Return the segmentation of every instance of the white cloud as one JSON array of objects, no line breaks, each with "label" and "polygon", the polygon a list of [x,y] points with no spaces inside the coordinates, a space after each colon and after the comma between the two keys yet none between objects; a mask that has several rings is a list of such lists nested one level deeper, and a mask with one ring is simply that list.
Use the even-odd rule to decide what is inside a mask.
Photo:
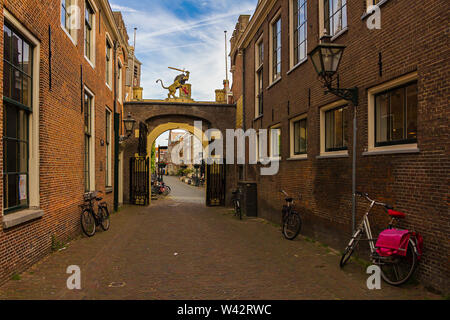
[{"label": "white cloud", "polygon": [[[235,0],[229,1],[207,0],[200,1],[196,0],[173,0],[170,7],[186,11],[188,17],[190,8],[196,6],[207,13],[199,15],[195,18],[180,18],[180,14],[165,7],[162,1],[148,1],[153,3],[147,6],[145,11],[134,7],[131,11],[123,11],[124,20],[127,25],[130,35],[134,27],[138,28],[137,32],[136,55],[143,64],[141,85],[144,89],[144,98],[151,99],[163,99],[167,97],[167,93],[155,80],[162,78],[166,86],[172,82],[178,72],[168,69],[169,66],[188,69],[191,73],[192,95],[196,101],[215,100],[215,90],[223,87],[223,81],[225,74],[224,30],[228,30],[228,42],[240,14],[250,14],[256,7],[257,0]],[[127,6],[131,6],[131,2],[126,2]],[[120,5],[112,5],[112,7],[120,7]],[[121,0],[115,0],[119,4]]]},{"label": "white cloud", "polygon": [[115,5],[117,4],[111,4],[111,8],[113,11],[130,12],[136,12],[136,10],[125,6]]}]

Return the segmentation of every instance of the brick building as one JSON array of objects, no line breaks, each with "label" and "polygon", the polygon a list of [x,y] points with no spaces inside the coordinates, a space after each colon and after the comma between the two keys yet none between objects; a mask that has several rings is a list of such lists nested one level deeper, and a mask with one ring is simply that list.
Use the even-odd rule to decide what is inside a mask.
[{"label": "brick building", "polygon": [[[316,238],[341,251],[350,237],[352,220],[352,131],[353,105],[330,94],[325,94],[307,54],[315,48],[324,34],[331,35],[331,42],[346,45],[339,71],[340,86],[344,88],[358,86],[359,96],[357,111],[357,188],[391,204],[408,215],[403,225],[423,233],[425,241],[424,255],[417,273],[422,282],[432,288],[445,292],[450,288],[449,245],[450,218],[448,209],[449,155],[449,76],[447,12],[441,10],[449,5],[445,0],[413,2],[400,0],[369,1],[287,0],[260,0],[252,17],[241,15],[231,40],[231,57],[233,78],[232,90],[237,106],[236,125],[245,129],[276,128],[277,137],[270,139],[271,156],[280,156],[280,170],[276,176],[259,176],[258,165],[235,166],[241,180],[257,182],[258,192],[258,215],[279,222],[283,197],[277,190],[284,189],[292,195],[301,192],[302,200],[296,205],[301,209],[304,221],[303,233]],[[366,14],[367,6],[377,4],[381,14],[381,29],[368,29],[366,22],[371,16]],[[371,217],[377,231],[386,226],[388,219],[381,209]],[[358,200],[357,222],[368,205]]]},{"label": "brick building", "polygon": [[128,37],[120,14],[113,14],[107,0],[16,0],[12,1],[0,0],[0,19],[2,26],[0,60],[2,107],[0,113],[0,125],[4,136],[0,148],[3,177],[0,181],[2,214],[2,222],[0,234],[0,283],[23,270],[50,252],[53,241],[63,242],[80,233],[80,209],[85,191],[101,190],[111,210],[119,202],[121,162],[115,161],[118,157],[119,136],[124,134],[121,125],[125,85],[125,72],[128,62],[129,52]]}]

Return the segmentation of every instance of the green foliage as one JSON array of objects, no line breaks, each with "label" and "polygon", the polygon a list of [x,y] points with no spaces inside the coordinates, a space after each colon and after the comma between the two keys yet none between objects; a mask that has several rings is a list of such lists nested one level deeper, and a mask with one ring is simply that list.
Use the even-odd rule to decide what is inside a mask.
[{"label": "green foliage", "polygon": [[16,281],[21,280],[21,276],[18,274],[14,274],[11,278],[11,280],[15,280]]},{"label": "green foliage", "polygon": [[151,153],[151,173],[156,173],[156,152],[155,141],[152,146]]},{"label": "green foliage", "polygon": [[64,248],[65,244],[62,242],[57,240],[55,236],[53,234],[51,237],[51,250],[54,252],[59,250],[63,248]]},{"label": "green foliage", "polygon": [[176,174],[178,176],[187,176],[189,174],[194,173],[194,169],[190,168],[185,168],[187,169],[179,169]]}]

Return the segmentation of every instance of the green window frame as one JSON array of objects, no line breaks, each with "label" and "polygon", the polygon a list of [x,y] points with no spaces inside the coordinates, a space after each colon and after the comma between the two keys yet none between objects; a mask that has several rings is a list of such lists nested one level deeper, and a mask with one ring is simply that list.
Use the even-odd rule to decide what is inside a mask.
[{"label": "green window frame", "polygon": [[85,191],[87,192],[91,191],[91,187],[90,183],[91,173],[90,163],[91,155],[92,131],[92,116],[93,96],[85,91],[84,96],[84,131],[85,139],[84,162],[84,171],[85,187]]},{"label": "green window frame", "polygon": [[109,41],[110,40],[106,40],[106,79],[106,83],[111,86],[111,79],[112,81],[111,74],[111,56],[112,46]]},{"label": "green window frame", "polygon": [[110,187],[112,186],[111,175],[111,144],[111,132],[112,112],[108,109],[106,109],[106,132],[105,136],[106,156],[106,174],[105,185],[106,187]]},{"label": "green window frame", "polygon": [[32,112],[33,52],[34,48],[28,40],[10,25],[5,21],[3,28],[4,35],[3,62],[3,163],[3,206],[5,214],[29,207],[29,118]]}]

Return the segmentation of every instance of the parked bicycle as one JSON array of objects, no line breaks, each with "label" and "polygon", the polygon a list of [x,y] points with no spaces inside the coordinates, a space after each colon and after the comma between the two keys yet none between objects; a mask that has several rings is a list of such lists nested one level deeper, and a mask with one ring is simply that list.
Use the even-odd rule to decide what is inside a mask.
[{"label": "parked bicycle", "polygon": [[[368,193],[356,192],[356,195],[364,198],[371,203],[361,222],[354,233],[341,258],[340,265],[342,267],[347,263],[361,240],[369,241],[370,250],[372,263],[379,266],[381,270],[381,276],[386,282],[392,285],[399,285],[404,283],[411,277],[415,270],[422,254],[423,240],[420,234],[413,231],[392,228],[394,221],[405,218],[405,214],[395,210],[392,206],[369,198]],[[377,239],[373,239],[370,224],[368,217],[371,210],[375,205],[383,207],[392,218],[386,230],[382,231]]]},{"label": "parked bicycle", "polygon": [[171,188],[163,182],[160,182],[159,188],[159,193],[165,195],[163,196],[168,196],[170,194],[171,190]]},{"label": "parked bicycle", "polygon": [[242,219],[242,214],[240,202],[240,196],[241,194],[240,189],[236,189],[232,191],[233,197],[234,210],[234,214],[237,218],[238,216],[241,221]]},{"label": "parked bicycle", "polygon": [[[285,199],[286,203],[283,207],[282,212],[282,232],[285,238],[289,240],[293,240],[297,237],[301,230],[302,225],[302,221],[300,215],[295,209],[294,202],[294,198],[290,197],[285,191],[281,190],[279,191],[287,197]],[[300,200],[300,197],[297,199]]]},{"label": "parked bicycle", "polygon": [[161,194],[165,196],[169,195],[171,191],[171,188],[162,181],[156,181],[152,182],[152,195],[161,195]]},{"label": "parked bicycle", "polygon": [[[80,206],[82,209],[81,220],[81,224],[83,232],[89,237],[91,237],[95,234],[97,225],[101,227],[104,231],[108,230],[110,226],[110,217],[108,208],[106,202],[99,202],[103,200],[103,198],[98,196],[99,192],[89,192],[84,194],[84,204]],[[98,203],[97,204],[97,211],[96,213],[94,207],[94,202]]]}]

